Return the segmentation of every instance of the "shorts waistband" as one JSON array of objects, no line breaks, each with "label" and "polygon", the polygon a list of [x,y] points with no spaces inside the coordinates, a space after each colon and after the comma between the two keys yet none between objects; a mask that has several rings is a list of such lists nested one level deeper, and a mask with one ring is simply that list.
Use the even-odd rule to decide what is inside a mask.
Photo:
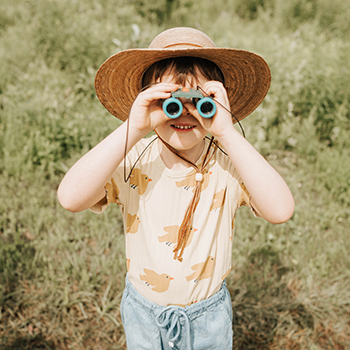
[{"label": "shorts waistband", "polygon": [[207,299],[194,303],[194,304],[183,307],[175,305],[171,305],[165,306],[159,305],[150,301],[139,293],[132,285],[127,276],[126,275],[125,290],[134,301],[147,310],[155,315],[159,314],[161,311],[170,306],[174,309],[178,309],[182,312],[186,313],[189,319],[193,319],[200,314],[209,308],[224,300],[227,292],[226,283],[225,279],[222,284],[219,291]]}]

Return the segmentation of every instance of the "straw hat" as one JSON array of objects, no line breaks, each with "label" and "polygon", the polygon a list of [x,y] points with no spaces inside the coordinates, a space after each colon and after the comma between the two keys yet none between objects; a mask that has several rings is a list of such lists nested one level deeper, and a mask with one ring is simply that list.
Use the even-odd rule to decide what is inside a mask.
[{"label": "straw hat", "polygon": [[98,98],[107,110],[116,117],[124,121],[126,120],[133,102],[141,88],[143,74],[155,62],[165,59],[183,56],[189,56],[203,58],[213,62],[222,70],[232,112],[240,121],[255,110],[267,94],[271,80],[270,68],[262,57],[249,51],[227,48],[217,48],[212,40],[201,31],[191,28],[180,27],[167,30],[159,34],[151,43],[148,49],[133,49],[125,50],[113,55],[103,63],[96,74],[95,87]]}]

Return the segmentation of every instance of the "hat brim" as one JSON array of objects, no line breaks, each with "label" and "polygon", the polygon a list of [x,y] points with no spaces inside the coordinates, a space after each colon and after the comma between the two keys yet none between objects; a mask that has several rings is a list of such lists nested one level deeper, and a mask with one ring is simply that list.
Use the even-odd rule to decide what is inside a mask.
[{"label": "hat brim", "polygon": [[95,83],[95,88],[98,98],[106,109],[112,114],[123,121],[127,119],[134,100],[142,87],[141,82],[144,73],[151,65],[160,60],[182,56],[189,56],[207,59],[215,63],[221,70],[225,79],[225,85],[230,103],[231,111],[239,121],[253,112],[263,100],[269,89],[271,81],[271,75],[269,67],[262,57],[249,51],[226,48],[193,48],[191,49],[131,49],[120,52],[112,56],[103,63],[96,74]]}]

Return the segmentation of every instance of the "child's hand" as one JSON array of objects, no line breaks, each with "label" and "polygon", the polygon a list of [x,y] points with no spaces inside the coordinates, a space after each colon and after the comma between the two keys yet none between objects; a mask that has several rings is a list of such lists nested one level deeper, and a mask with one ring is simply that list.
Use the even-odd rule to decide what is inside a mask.
[{"label": "child's hand", "polygon": [[134,102],[129,115],[130,130],[135,130],[145,135],[154,130],[160,125],[169,119],[162,110],[162,100],[164,100],[171,97],[171,92],[175,91],[179,88],[179,84],[165,83],[158,83],[145,90],[138,95]]},{"label": "child's hand", "polygon": [[[232,135],[232,131],[231,127],[233,127],[232,117],[230,113],[230,106],[226,91],[224,87],[221,82],[215,81],[207,81],[202,88],[207,94],[220,103],[216,103],[217,111],[215,115],[211,118],[204,118],[200,116],[198,111],[192,103],[188,102],[184,104],[187,109],[200,123],[204,129],[205,129],[216,138],[219,140],[226,135]],[[228,110],[226,110],[219,104],[222,104]]]}]

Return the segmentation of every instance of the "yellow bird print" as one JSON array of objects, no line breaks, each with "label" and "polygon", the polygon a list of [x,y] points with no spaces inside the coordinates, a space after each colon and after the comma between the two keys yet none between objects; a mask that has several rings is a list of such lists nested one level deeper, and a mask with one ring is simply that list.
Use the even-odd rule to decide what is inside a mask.
[{"label": "yellow bird print", "polygon": [[222,278],[223,282],[224,281],[231,271],[231,268],[229,268],[227,272],[226,272]]},{"label": "yellow bird print", "polygon": [[222,189],[222,190],[214,194],[214,197],[213,202],[211,206],[210,211],[214,210],[223,206],[225,199],[226,189]]},{"label": "yellow bird print", "polygon": [[191,274],[192,275],[186,276],[187,281],[195,280],[195,282],[197,282],[201,280],[206,279],[211,277],[214,269],[215,261],[215,257],[211,256],[209,256],[205,262],[199,263],[192,266],[191,269],[195,271]]},{"label": "yellow bird print", "polygon": [[134,189],[138,188],[138,192],[140,196],[141,195],[144,194],[147,189],[149,182],[152,181],[146,174],[141,174],[141,169],[136,168],[131,172],[130,179],[130,186]]},{"label": "yellow bird print", "polygon": [[[196,301],[193,301],[187,304],[175,304],[177,306],[183,307],[190,306],[198,302],[198,300],[194,300]],[[174,304],[169,304],[169,305],[173,305]]]},{"label": "yellow bird print", "polygon": [[236,214],[235,214],[232,221],[231,228],[231,233],[230,237],[229,237],[231,241],[233,240],[233,236],[235,223],[235,218]]},{"label": "yellow bird print", "polygon": [[[188,190],[192,187],[195,187],[196,183],[195,178],[196,172],[194,168],[188,175],[185,179],[176,182],[176,186],[179,188],[183,188],[187,190]],[[203,191],[208,187],[209,183],[209,178],[212,173],[212,172],[206,169],[204,169],[203,174],[203,178],[202,182],[201,191]]]},{"label": "yellow bird print", "polygon": [[111,179],[111,183],[107,183],[105,186],[105,189],[107,193],[108,203],[116,203],[118,199],[118,197],[120,193],[119,189],[113,178]]},{"label": "yellow bird print", "polygon": [[239,207],[242,206],[250,206],[250,195],[244,183],[242,183],[240,184],[241,188],[241,192],[239,200]]},{"label": "yellow bird print", "polygon": [[[163,228],[166,233],[167,231],[167,234],[158,237],[159,242],[166,242],[166,245],[170,246],[172,244],[176,244],[178,239],[178,234],[180,227],[181,226],[175,225],[171,226],[167,226]],[[199,231],[191,226],[190,233],[188,240],[186,244],[186,247],[190,245],[193,239],[193,234],[197,231]]]},{"label": "yellow bird print", "polygon": [[169,289],[170,281],[174,279],[167,274],[165,273],[161,274],[157,274],[157,273],[151,270],[144,268],[144,271],[145,275],[140,275],[140,279],[145,282],[147,286],[153,286],[152,290],[156,292],[161,293],[165,292]]},{"label": "yellow bird print", "polygon": [[130,269],[130,259],[127,258],[126,261],[127,271],[131,270]]},{"label": "yellow bird print", "polygon": [[138,214],[132,215],[128,213],[127,216],[127,222],[126,229],[126,233],[130,233],[133,234],[137,232],[139,227],[140,221],[139,217],[136,215]]}]

